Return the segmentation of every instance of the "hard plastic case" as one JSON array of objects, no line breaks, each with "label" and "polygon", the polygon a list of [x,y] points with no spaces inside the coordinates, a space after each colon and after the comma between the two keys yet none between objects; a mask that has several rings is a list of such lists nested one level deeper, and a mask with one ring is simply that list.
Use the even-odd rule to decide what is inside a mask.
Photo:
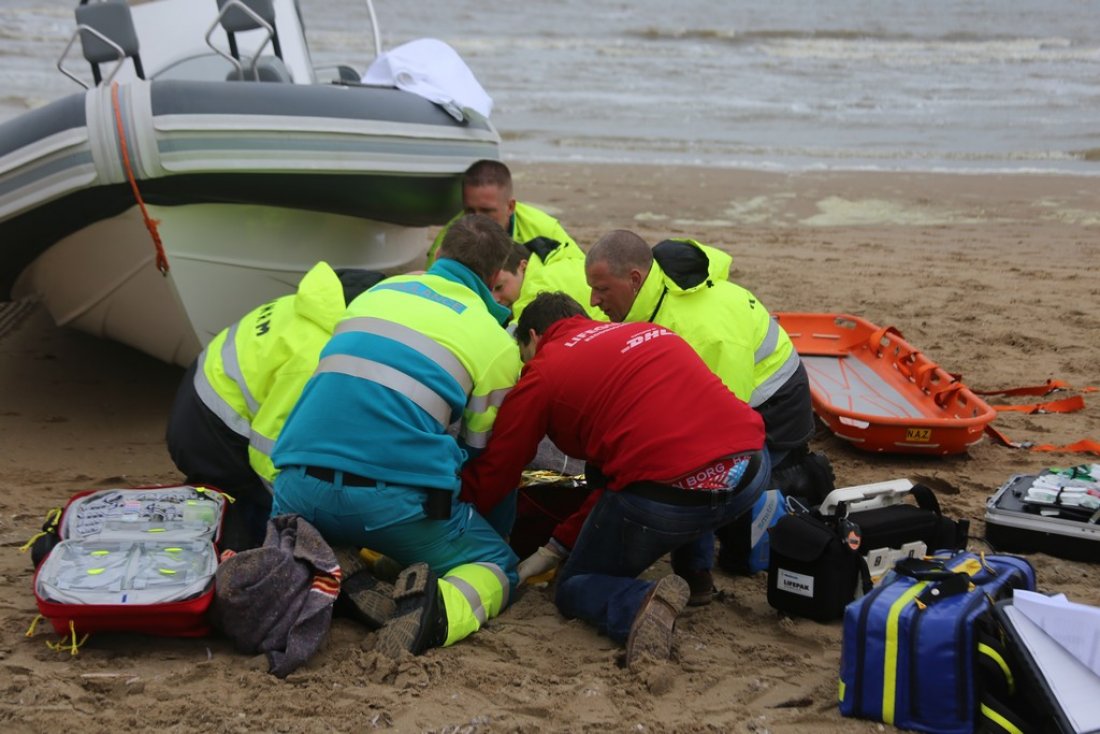
[{"label": "hard plastic case", "polygon": [[[1023,502],[1027,490],[1039,475],[1013,475],[987,502],[985,517],[985,538],[997,551],[1028,552],[1040,552],[1066,559],[1090,562],[1100,562],[1100,525],[1096,521],[1090,522],[1086,512],[1077,517],[1065,512],[1061,514],[1040,514],[1040,507]],[[1057,508],[1046,508],[1046,512],[1052,512]]]}]

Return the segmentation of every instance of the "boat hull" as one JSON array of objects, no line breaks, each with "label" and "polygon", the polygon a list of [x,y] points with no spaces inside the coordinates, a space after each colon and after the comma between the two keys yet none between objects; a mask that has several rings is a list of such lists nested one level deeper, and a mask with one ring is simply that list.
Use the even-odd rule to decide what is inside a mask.
[{"label": "boat hull", "polygon": [[149,206],[149,213],[157,223],[170,270],[163,276],[156,266],[156,250],[141,212],[136,206],[63,237],[35,258],[12,284],[12,298],[36,298],[43,303],[56,323],[125,344],[163,361],[187,366],[214,335],[257,305],[293,291],[301,277],[320,259],[335,267],[366,267],[387,272],[400,272],[422,265],[427,245],[426,230],[341,215],[258,205],[195,204],[171,207]]}]

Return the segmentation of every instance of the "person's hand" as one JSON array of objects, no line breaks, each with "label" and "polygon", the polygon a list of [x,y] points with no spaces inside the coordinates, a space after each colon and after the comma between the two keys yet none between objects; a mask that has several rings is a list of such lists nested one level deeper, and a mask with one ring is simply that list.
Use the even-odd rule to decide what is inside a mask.
[{"label": "person's hand", "polygon": [[536,551],[521,562],[518,567],[519,581],[521,585],[530,582],[535,583],[550,579],[568,553],[561,544],[552,539],[546,545],[539,547]]}]

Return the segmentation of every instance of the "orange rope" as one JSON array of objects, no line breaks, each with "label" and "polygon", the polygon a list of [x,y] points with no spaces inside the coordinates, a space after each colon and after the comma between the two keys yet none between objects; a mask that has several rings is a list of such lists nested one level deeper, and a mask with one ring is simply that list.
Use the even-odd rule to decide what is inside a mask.
[{"label": "orange rope", "polygon": [[163,276],[167,276],[169,269],[169,265],[160,235],[157,226],[159,222],[150,216],[142,197],[133,173],[128,152],[128,145],[122,120],[119,99],[119,83],[115,81],[112,85],[112,101],[123,164],[133,192],[142,214],[146,227],[150,234],[156,250],[156,266]]}]

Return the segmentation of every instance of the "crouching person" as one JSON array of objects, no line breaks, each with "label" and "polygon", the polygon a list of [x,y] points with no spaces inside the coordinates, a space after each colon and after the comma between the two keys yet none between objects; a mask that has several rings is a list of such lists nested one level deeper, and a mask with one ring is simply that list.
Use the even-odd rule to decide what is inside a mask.
[{"label": "crouching person", "polygon": [[733,395],[687,343],[666,328],[647,323],[601,323],[585,318],[581,306],[561,292],[539,294],[522,313],[515,332],[526,365],[518,383],[503,402],[488,449],[463,470],[463,493],[484,513],[513,491],[544,434],[568,454],[586,459],[590,476],[602,476],[604,489],[592,492],[582,510],[555,530],[553,540],[523,565],[545,570],[539,559],[566,558],[558,576],[555,604],[566,617],[584,619],[618,642],[625,643],[628,665],[645,654],[662,660],[670,655],[675,621],[690,597],[687,581],[673,574],[652,583],[636,577],[666,553],[675,553],[747,512],[768,483],[770,468],[761,416]]},{"label": "crouching person", "polygon": [[[273,459],[280,472],[275,483],[273,514],[298,513],[319,530],[331,546],[369,547],[407,566],[395,581],[390,609],[374,604],[374,611],[393,612],[379,632],[378,650],[392,656],[451,644],[466,637],[507,606],[517,582],[517,558],[501,536],[470,505],[457,501],[461,464],[487,443],[500,401],[516,381],[521,365],[517,345],[501,326],[510,314],[493,301],[491,290],[512,243],[495,221],[473,214],[450,226],[435,262],[425,274],[392,277],[359,296],[344,313],[275,446]],[[357,574],[344,582],[355,584]]]}]

